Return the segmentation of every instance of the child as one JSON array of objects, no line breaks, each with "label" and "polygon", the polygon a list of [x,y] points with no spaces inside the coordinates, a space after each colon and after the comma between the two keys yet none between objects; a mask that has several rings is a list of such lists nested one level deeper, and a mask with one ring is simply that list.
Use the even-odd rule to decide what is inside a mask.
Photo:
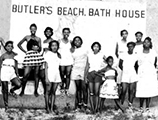
[{"label": "child", "polygon": [[58,49],[59,49],[59,45],[58,41],[57,41],[54,40],[49,43],[49,50],[44,54],[45,62],[46,60],[45,65],[45,73],[46,87],[45,100],[46,108],[46,112],[48,113],[52,112],[57,114],[59,112],[54,109],[53,110],[55,103],[55,99],[56,95],[55,95],[58,85],[61,81],[59,70],[60,59],[57,53]]},{"label": "child", "polygon": [[0,58],[0,77],[1,77],[0,79],[2,83],[2,92],[5,106],[5,110],[9,109],[8,108],[8,82],[11,82],[13,86],[10,90],[10,94],[14,96],[15,98],[17,93],[13,92],[21,87],[21,83],[19,79],[18,69],[17,65],[17,61],[14,59],[15,55],[16,54],[12,51],[13,49],[13,42],[11,41],[7,41],[5,45],[5,49],[7,50]]},{"label": "child", "polygon": [[114,57],[110,56],[106,59],[107,67],[106,65],[106,69],[104,69],[105,71],[102,71],[103,69],[99,71],[100,72],[102,72],[100,71],[105,72],[103,77],[104,77],[105,80],[103,84],[100,89],[100,96],[101,100],[100,105],[100,112],[102,112],[102,107],[103,109],[105,99],[114,99],[115,102],[118,108],[122,110],[122,112],[124,112],[123,108],[121,106],[118,101],[119,97],[118,91],[118,87],[116,81],[117,75],[117,71],[112,67],[113,63],[113,58]]}]

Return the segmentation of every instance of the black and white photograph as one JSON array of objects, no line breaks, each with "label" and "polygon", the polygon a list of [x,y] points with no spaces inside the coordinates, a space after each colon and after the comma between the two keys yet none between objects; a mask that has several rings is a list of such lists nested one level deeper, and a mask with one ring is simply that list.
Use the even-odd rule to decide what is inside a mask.
[{"label": "black and white photograph", "polygon": [[158,33],[158,7],[158,0],[0,0],[0,17],[0,120],[158,120]]}]

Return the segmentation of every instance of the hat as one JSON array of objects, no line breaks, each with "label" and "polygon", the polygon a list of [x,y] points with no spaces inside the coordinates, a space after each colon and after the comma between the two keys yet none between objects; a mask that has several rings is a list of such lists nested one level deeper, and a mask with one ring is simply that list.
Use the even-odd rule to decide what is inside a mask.
[{"label": "hat", "polygon": [[132,42],[128,42],[127,44],[127,48],[131,43],[134,47],[136,44],[136,43],[131,41]]}]

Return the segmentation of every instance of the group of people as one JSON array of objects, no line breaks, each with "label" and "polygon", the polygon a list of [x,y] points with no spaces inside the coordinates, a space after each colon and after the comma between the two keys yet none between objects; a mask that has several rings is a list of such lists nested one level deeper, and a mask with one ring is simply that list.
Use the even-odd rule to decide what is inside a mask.
[{"label": "group of people", "polygon": [[[127,41],[128,31],[123,29],[120,33],[122,39],[117,42],[116,49],[116,56],[119,61],[117,66],[113,66],[114,60],[113,56],[105,56],[101,50],[102,45],[98,42],[93,42],[91,46],[91,52],[89,52],[82,47],[83,42],[84,42],[80,36],[75,36],[72,41],[68,38],[71,32],[69,28],[63,28],[62,33],[63,37],[59,40],[55,40],[52,38],[53,34],[53,30],[51,27],[47,27],[44,31],[44,34],[46,38],[43,42],[40,38],[36,36],[37,27],[36,24],[30,24],[30,30],[31,34],[24,37],[18,44],[19,49],[23,51],[26,54],[23,63],[24,68],[24,72],[23,76],[21,80],[19,79],[18,68],[17,66],[18,62],[15,58],[16,54],[13,50],[13,41],[8,41],[4,44],[3,39],[0,40],[6,51],[0,58],[0,78],[2,85],[2,91],[6,111],[8,108],[8,94],[12,94],[15,98],[17,96],[14,91],[21,87],[21,91],[20,96],[24,95],[26,84],[31,71],[33,70],[35,79],[35,88],[34,95],[38,98],[38,88],[39,80],[41,80],[43,85],[46,109],[46,113],[56,113],[58,112],[55,106],[56,90],[60,84],[60,89],[61,95],[69,96],[70,81],[73,80],[76,86],[75,103],[75,110],[77,111],[83,108],[85,111],[89,110],[88,103],[89,101],[90,105],[90,112],[94,114],[98,112],[102,112],[105,100],[106,99],[114,99],[117,107],[123,112],[125,112],[122,106],[124,103],[126,96],[126,92],[128,91],[128,100],[129,107],[133,108],[133,101],[136,96],[140,99],[140,109],[143,110],[143,104],[146,99],[146,109],[144,110],[149,110],[149,108],[151,97],[158,96],[158,88],[157,73],[156,69],[157,65],[157,56],[156,52],[152,48],[152,41],[150,37],[146,37],[143,42],[142,40],[143,34],[142,32],[136,32],[135,36],[137,42]],[[8,82],[12,82],[12,87],[8,93]],[[27,42],[27,51],[22,46],[23,42]]]}]

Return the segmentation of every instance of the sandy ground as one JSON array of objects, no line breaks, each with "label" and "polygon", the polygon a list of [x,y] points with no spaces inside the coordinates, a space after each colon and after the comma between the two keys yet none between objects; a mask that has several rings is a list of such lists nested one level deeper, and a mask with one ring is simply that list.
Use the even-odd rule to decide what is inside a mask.
[{"label": "sandy ground", "polygon": [[[94,115],[90,114],[86,114],[85,112],[81,111],[76,112],[73,110],[74,106],[74,95],[72,95],[68,97],[65,96],[63,97],[59,95],[57,96],[56,103],[59,113],[58,115],[51,114],[47,114],[44,108],[45,106],[43,94],[38,97],[36,97],[32,95],[26,95],[22,97],[19,97],[16,99],[11,96],[9,96],[9,107],[10,107],[6,113],[5,111],[1,94],[0,96],[0,120],[158,120],[158,104],[157,106],[158,97],[153,98],[151,102],[151,104],[150,111],[146,112],[139,112],[141,111],[127,109],[125,114],[120,111],[115,109],[113,100],[106,100],[105,103],[105,109],[102,114],[98,114]],[[134,105],[137,109],[138,106],[138,99],[136,99],[135,98]],[[65,109],[66,103],[67,101],[69,104],[69,109]],[[127,103],[125,103],[123,107],[127,108]]]}]

